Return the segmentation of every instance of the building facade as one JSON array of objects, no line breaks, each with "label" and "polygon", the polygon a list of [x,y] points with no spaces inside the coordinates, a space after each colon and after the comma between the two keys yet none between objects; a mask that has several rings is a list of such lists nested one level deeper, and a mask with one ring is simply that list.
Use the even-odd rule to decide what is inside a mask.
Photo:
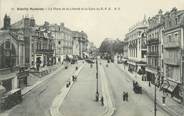
[{"label": "building facade", "polygon": [[55,56],[54,51],[55,45],[54,40],[52,34],[49,30],[49,23],[45,22],[45,24],[41,26],[34,27],[34,34],[33,32],[31,44],[32,48],[31,53],[32,51],[32,66],[35,68],[39,71],[40,66],[41,67],[50,66],[55,64]]},{"label": "building facade", "polygon": [[[146,70],[147,80],[154,84],[155,84],[157,80],[157,83],[159,87],[163,82],[163,63],[163,40],[164,22],[164,17],[161,10],[160,10],[157,15],[156,15],[153,17],[148,19],[149,26],[147,32],[147,65]],[[160,74],[159,78],[157,75],[159,71]]]},{"label": "building facade", "polygon": [[66,60],[66,56],[70,57],[71,58],[73,54],[73,32],[71,30],[64,26],[64,23],[59,24],[61,25],[54,24],[56,25],[51,25],[49,26],[49,30],[52,32],[54,41],[55,43],[55,51],[56,59],[56,63],[62,63],[65,58]]},{"label": "building facade", "polygon": [[87,38],[88,37],[86,33],[82,31],[81,32],[75,31],[73,31],[73,38],[78,40],[79,42],[79,48],[78,46],[79,50],[79,57],[82,58],[86,58],[87,56],[87,50],[88,42],[89,42]]},{"label": "building facade", "polygon": [[184,11],[182,10],[178,10],[175,8],[173,8],[170,12],[166,12],[165,14],[164,27],[165,27],[164,34],[164,42],[163,40],[164,46],[164,72],[165,82],[167,86],[164,87],[171,95],[172,96],[177,98],[183,100],[184,96],[184,87],[183,89],[184,83],[184,41]]},{"label": "building facade", "polygon": [[[26,39],[27,39],[24,35],[26,29],[20,29],[22,28],[26,25],[25,23],[13,24],[11,24],[11,20],[9,16],[5,15],[4,20],[4,24],[3,28],[0,32],[0,85],[4,87],[2,87],[0,88],[5,88],[5,92],[11,91],[11,90],[19,88],[24,88],[22,87],[27,86],[27,78],[29,74],[25,67],[29,66],[28,65],[26,61],[26,44],[27,46]],[[18,27],[23,26],[20,28]]]},{"label": "building facade", "polygon": [[145,68],[146,64],[146,46],[145,42],[146,38],[146,30],[148,25],[147,24],[147,20],[145,19],[142,21],[137,23],[137,24],[130,28],[128,33],[126,34],[126,38],[128,42],[128,62],[127,62],[129,66],[129,71],[134,71],[140,73],[144,73]]}]

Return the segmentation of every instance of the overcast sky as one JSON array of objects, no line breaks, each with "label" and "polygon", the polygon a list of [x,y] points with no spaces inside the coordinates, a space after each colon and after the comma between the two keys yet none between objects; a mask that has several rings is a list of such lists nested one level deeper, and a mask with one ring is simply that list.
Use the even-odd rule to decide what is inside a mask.
[{"label": "overcast sky", "polygon": [[[142,20],[144,16],[148,17],[152,17],[153,15],[157,14],[158,10],[161,9],[165,12],[166,11],[171,10],[171,8],[176,7],[179,9],[184,9],[184,0],[0,0],[0,25],[2,28],[4,14],[7,13],[11,18],[12,23],[13,23],[21,19],[23,15],[28,14],[36,19],[36,24],[43,24],[45,20],[51,23],[55,23],[59,24],[64,21],[66,27],[70,28],[72,30],[76,30],[80,31],[82,30],[87,33],[89,40],[95,43],[96,46],[98,47],[105,37],[117,39],[116,38],[123,40],[125,35],[128,31],[128,28],[133,25],[137,22]],[[47,7],[54,8],[52,7],[61,8],[77,8],[75,7],[85,8],[89,7],[96,8],[103,7],[120,8],[120,10],[114,11],[116,10],[104,11],[105,10],[97,11],[90,11],[86,10],[82,11],[64,11],[60,10],[56,11],[51,11],[47,10],[41,11],[31,11],[29,10],[17,11],[16,8],[49,8]],[[14,10],[11,9],[14,8]]]}]

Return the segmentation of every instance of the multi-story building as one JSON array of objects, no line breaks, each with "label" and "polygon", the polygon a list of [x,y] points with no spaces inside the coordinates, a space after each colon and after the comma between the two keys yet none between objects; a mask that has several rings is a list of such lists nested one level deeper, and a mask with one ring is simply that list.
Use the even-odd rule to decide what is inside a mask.
[{"label": "multi-story building", "polygon": [[146,46],[145,42],[146,38],[146,34],[145,33],[148,26],[147,21],[144,17],[144,20],[140,22],[139,22],[135,25],[130,28],[129,31],[126,35],[126,36],[128,43],[128,62],[127,62],[129,66],[129,71],[134,71],[140,73],[144,73],[146,62]]},{"label": "multi-story building", "polygon": [[25,70],[21,70],[26,66],[29,66],[29,54],[25,53],[30,51],[28,46],[25,46],[29,44],[30,43],[25,43],[30,39],[28,35],[24,35],[29,33],[27,31],[31,25],[31,21],[34,21],[32,20],[24,19],[21,21],[19,21],[11,25],[11,20],[9,16],[5,15],[4,20],[4,24],[3,28],[0,32],[0,85],[4,87],[6,91],[10,91],[14,89],[21,88],[27,85],[27,78],[29,73]]},{"label": "multi-story building", "polygon": [[[161,10],[160,10],[157,15],[156,15],[153,17],[148,19],[149,26],[147,30],[147,59],[146,76],[148,81],[151,81],[154,85],[157,79],[158,85],[158,86],[163,83],[163,39],[164,21],[164,17]],[[158,72],[159,70],[160,76],[157,76]],[[158,77],[160,78],[157,78]]]},{"label": "multi-story building", "polygon": [[164,46],[164,76],[166,79],[164,82],[166,86],[165,87],[170,94],[171,92],[171,96],[173,96],[182,100],[183,97],[184,99],[184,10],[178,10],[175,8],[174,8],[169,12],[167,12],[163,15],[165,15],[164,26],[165,27],[164,34],[164,42],[163,40]]},{"label": "multi-story building", "polygon": [[40,67],[42,67],[49,66],[55,64],[55,56],[54,51],[55,45],[52,34],[49,30],[49,23],[47,22],[45,22],[45,24],[41,26],[38,26],[33,29],[35,29],[33,35],[32,34],[32,39],[31,44],[32,48],[31,53],[32,51],[32,63],[33,67],[37,68],[38,71]]},{"label": "multi-story building", "polygon": [[81,31],[82,32],[74,31],[73,32],[73,38],[74,38],[78,39],[79,43],[79,57],[82,58],[86,58],[88,54],[87,55],[87,50],[88,42],[89,42],[87,38],[87,34],[85,32]]},{"label": "multi-story building", "polygon": [[73,54],[73,32],[71,30],[64,26],[64,23],[59,24],[61,25],[54,24],[56,25],[51,25],[50,24],[49,29],[52,33],[54,37],[55,47],[56,61],[57,63],[60,62],[61,64],[66,57],[67,56],[71,58]]}]

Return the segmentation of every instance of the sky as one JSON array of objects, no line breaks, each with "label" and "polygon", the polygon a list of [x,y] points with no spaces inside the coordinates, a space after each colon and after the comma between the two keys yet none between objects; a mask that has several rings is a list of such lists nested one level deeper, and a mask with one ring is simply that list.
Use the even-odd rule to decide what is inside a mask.
[{"label": "sky", "polygon": [[[170,11],[174,6],[178,9],[184,9],[184,0],[0,0],[0,28],[3,24],[3,18],[6,13],[11,17],[11,24],[19,20],[24,16],[34,17],[38,25],[43,24],[45,20],[52,24],[59,24],[63,22],[65,26],[72,30],[77,31],[83,31],[87,33],[89,41],[93,42],[98,48],[102,41],[106,38],[110,38],[123,40],[129,28],[130,27],[135,24],[139,21],[143,20],[144,16],[148,17],[152,17],[158,13],[159,9],[163,9],[163,12]],[[48,10],[48,8],[106,8],[111,8],[111,10],[90,10],[92,11],[86,10],[69,10],[65,11],[61,10]],[[31,8],[42,8],[45,10],[24,10]],[[17,10],[17,8],[23,8],[23,10]],[[115,7],[119,10],[114,10]]]}]

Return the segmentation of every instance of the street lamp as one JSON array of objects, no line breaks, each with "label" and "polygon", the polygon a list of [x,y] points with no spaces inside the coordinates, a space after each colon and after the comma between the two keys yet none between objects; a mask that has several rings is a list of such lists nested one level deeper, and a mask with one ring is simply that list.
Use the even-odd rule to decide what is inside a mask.
[{"label": "street lamp", "polygon": [[97,79],[96,86],[96,101],[100,100],[99,99],[98,84],[98,61],[96,56],[96,81]]}]

